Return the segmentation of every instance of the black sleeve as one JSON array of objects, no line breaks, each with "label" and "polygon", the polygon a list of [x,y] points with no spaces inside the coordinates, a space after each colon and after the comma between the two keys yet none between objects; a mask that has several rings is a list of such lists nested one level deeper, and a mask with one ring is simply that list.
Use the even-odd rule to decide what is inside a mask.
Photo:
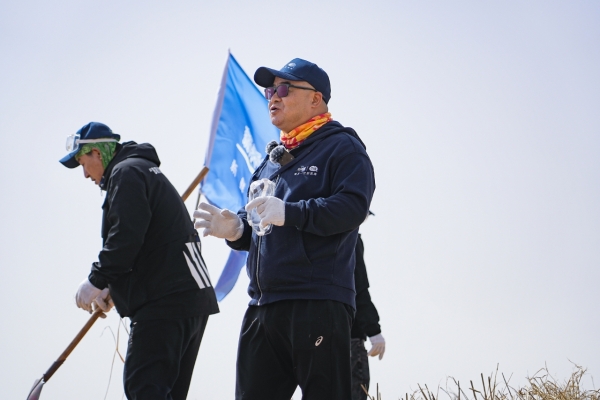
[{"label": "black sleeve", "polygon": [[359,234],[357,241],[355,252],[356,261],[355,270],[356,303],[356,312],[354,324],[352,328],[353,333],[352,337],[364,337],[364,335],[371,337],[381,333],[381,329],[379,323],[379,316],[377,310],[371,300],[369,290],[369,285],[365,262],[364,261],[364,245]]}]

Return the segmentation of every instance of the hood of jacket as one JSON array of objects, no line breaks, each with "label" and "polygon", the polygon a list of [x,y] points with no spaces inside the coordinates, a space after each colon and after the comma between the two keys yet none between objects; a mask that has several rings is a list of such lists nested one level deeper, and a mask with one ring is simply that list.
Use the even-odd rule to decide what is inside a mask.
[{"label": "hood of jacket", "polygon": [[362,146],[366,151],[366,146],[360,138],[357,133],[354,129],[349,127],[345,127],[336,121],[331,121],[320,128],[307,138],[299,147],[303,145],[307,146],[315,141],[319,141],[331,135],[340,133],[344,133],[348,134],[358,140]]},{"label": "hood of jacket", "polygon": [[141,158],[146,159],[157,165],[158,168],[160,165],[160,161],[157,153],[155,149],[151,144],[147,143],[138,144],[133,141],[129,141],[122,144],[117,144],[116,152],[113,158],[107,166],[102,177],[100,184],[100,188],[106,191],[108,180],[114,167],[119,163],[130,158]]}]

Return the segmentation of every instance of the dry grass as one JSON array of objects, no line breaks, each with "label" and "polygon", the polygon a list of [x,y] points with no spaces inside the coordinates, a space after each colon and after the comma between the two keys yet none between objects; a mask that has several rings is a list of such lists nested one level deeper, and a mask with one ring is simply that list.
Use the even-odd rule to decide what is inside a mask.
[{"label": "dry grass", "polygon": [[[406,394],[404,399],[400,398],[399,400],[442,400],[446,397],[450,400],[600,400],[600,389],[586,390],[581,387],[581,381],[587,370],[582,367],[575,365],[575,369],[567,380],[561,383],[551,376],[546,367],[541,369],[532,377],[527,378],[528,384],[521,388],[512,388],[503,373],[498,377],[498,370],[486,379],[481,373],[481,384],[474,385],[473,381],[470,381],[470,385],[466,388],[453,378],[449,378],[450,384],[444,388],[438,387],[435,394],[426,386],[417,385],[420,389],[411,394]],[[368,400],[381,400],[382,398],[377,384],[375,396],[368,395]]]}]

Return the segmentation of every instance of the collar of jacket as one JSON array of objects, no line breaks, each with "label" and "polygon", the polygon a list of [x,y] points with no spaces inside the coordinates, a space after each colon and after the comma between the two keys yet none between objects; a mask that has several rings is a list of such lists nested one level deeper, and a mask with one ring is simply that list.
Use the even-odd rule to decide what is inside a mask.
[{"label": "collar of jacket", "polygon": [[[295,158],[280,168],[274,175],[270,177],[271,179],[275,176],[280,174],[295,165],[314,149],[316,144],[332,135],[343,133],[348,134],[358,140],[361,145],[366,149],[366,147],[354,129],[342,126],[338,121],[331,121],[309,136],[301,145],[290,151],[290,152]],[[263,161],[264,163],[268,157]]]},{"label": "collar of jacket", "polygon": [[122,160],[121,151],[124,145],[117,143],[114,156],[105,169],[99,185],[101,190],[106,191],[107,182],[111,172],[115,165]]},{"label": "collar of jacket", "polygon": [[101,179],[100,186],[101,190],[107,190],[111,174],[116,165],[128,158],[141,158],[146,159],[160,167],[160,160],[154,148],[151,144],[147,143],[138,144],[133,141],[129,141],[122,144],[117,144],[115,155],[107,166]]},{"label": "collar of jacket", "polygon": [[346,133],[358,140],[366,151],[366,146],[360,138],[354,129],[350,127],[345,127],[337,121],[331,121],[320,128],[311,135],[299,146],[291,151],[294,151],[298,149],[305,148],[311,145],[314,141],[319,141],[331,135],[341,133]]}]

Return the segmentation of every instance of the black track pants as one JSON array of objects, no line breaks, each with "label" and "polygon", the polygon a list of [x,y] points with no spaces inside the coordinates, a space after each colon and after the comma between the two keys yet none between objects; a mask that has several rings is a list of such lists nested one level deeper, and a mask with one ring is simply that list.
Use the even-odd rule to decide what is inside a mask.
[{"label": "black track pants", "polygon": [[240,335],[236,375],[236,400],[290,400],[297,386],[301,388],[304,400],[349,400],[351,396],[350,331],[353,315],[352,308],[340,302],[328,300],[287,300],[261,306],[250,306],[245,314]]},{"label": "black track pants", "polygon": [[186,399],[197,355],[208,318],[208,314],[194,317],[179,319],[147,320],[132,322],[124,370],[124,380],[125,394],[129,400],[182,400]]},{"label": "black track pants", "polygon": [[362,389],[361,385],[365,386],[368,391],[369,388],[370,376],[367,352],[364,345],[364,341],[361,339],[351,339],[351,357],[352,379],[352,400],[367,400],[367,393]]}]

